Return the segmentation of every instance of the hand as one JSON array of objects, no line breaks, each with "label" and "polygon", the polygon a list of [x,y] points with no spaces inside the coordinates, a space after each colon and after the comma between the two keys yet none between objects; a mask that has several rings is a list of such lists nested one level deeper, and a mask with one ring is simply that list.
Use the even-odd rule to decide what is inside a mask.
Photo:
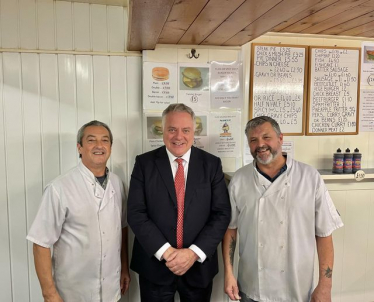
[{"label": "hand", "polygon": [[166,265],[175,275],[181,276],[185,274],[188,270],[195,262],[198,258],[198,256],[192,250],[187,248],[188,249],[178,249],[169,255]]},{"label": "hand", "polygon": [[166,261],[172,260],[168,258],[171,256],[170,255],[174,253],[174,252],[178,250],[170,246],[164,253],[162,256],[162,258]]},{"label": "hand", "polygon": [[311,302],[331,302],[331,287],[329,286],[324,286],[319,284],[315,289],[312,294],[311,298]]},{"label": "hand", "polygon": [[121,293],[123,296],[126,292],[128,290],[131,279],[130,275],[128,270],[122,270],[121,274],[120,283]]},{"label": "hand", "polygon": [[231,274],[230,276],[226,276],[225,274],[225,284],[224,286],[225,292],[229,297],[231,300],[236,301],[241,299],[241,297],[239,295],[239,289],[237,283],[237,281],[233,275]]},{"label": "hand", "polygon": [[44,296],[44,302],[64,302],[60,296],[57,291],[55,293],[47,296]]}]

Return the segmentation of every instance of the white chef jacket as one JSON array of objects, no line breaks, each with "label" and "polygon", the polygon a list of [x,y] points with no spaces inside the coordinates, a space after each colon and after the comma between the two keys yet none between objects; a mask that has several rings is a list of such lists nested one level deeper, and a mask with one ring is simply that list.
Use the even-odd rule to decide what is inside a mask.
[{"label": "white chef jacket", "polygon": [[43,194],[42,202],[36,217],[28,233],[27,239],[41,246],[48,248],[53,247],[52,263],[53,267],[53,276],[57,290],[65,302],[117,302],[121,297],[120,288],[122,227],[127,227],[126,214],[126,208],[123,204],[126,198],[123,185],[119,177],[108,171],[109,178],[105,191],[91,172],[81,161],[78,166],[48,184]]},{"label": "white chef jacket", "polygon": [[297,302],[308,302],[312,293],[315,250],[315,236],[324,237],[328,236],[336,229],[343,226],[341,219],[333,203],[325,185],[317,170],[287,156],[287,170],[272,183],[257,171],[253,163],[243,167],[235,173],[229,185],[230,200],[232,208],[232,216],[229,229],[238,229],[239,236],[239,264],[238,281],[240,290],[252,299],[258,301]]}]

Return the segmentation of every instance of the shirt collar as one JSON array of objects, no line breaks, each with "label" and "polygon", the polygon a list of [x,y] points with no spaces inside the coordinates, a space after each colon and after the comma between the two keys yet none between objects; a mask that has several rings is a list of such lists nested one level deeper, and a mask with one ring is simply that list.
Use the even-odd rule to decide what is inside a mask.
[{"label": "shirt collar", "polygon": [[257,161],[255,159],[254,161],[255,167],[258,172],[259,173],[263,176],[268,180],[271,182],[273,182],[281,175],[287,170],[287,165],[288,159],[287,154],[282,154],[282,156],[284,156],[286,160],[285,164],[282,167],[278,173],[272,178],[268,175],[262,171],[261,171],[257,165]]},{"label": "shirt collar", "polygon": [[103,183],[102,186],[100,183],[91,171],[84,165],[82,161],[80,161],[78,166],[79,166],[80,171],[86,176],[90,179],[90,181],[99,183],[103,188],[105,190],[106,187],[109,179],[109,170],[106,166],[105,172],[106,178]]},{"label": "shirt collar", "polygon": [[166,148],[167,153],[170,163],[172,163],[178,158],[182,158],[185,162],[186,160],[187,164],[189,163],[191,152],[191,148],[182,156],[181,157],[177,157],[175,156]]}]

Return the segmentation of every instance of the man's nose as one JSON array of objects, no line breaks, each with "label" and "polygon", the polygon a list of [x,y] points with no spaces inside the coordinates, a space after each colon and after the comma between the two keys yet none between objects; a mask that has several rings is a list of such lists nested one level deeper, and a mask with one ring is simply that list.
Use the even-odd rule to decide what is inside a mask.
[{"label": "man's nose", "polygon": [[176,136],[177,138],[181,137],[183,133],[181,129],[177,129],[179,130],[176,130]]}]

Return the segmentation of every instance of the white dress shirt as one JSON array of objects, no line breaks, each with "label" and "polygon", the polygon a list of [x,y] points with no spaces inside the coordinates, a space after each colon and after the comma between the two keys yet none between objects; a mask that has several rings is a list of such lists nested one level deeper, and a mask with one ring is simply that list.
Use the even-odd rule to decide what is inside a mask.
[{"label": "white dress shirt", "polygon": [[[191,152],[191,148],[181,157],[183,161],[184,172],[185,186],[187,182],[188,169]],[[179,157],[174,156],[166,147],[166,149],[170,163],[171,169],[172,169],[173,179],[175,179],[175,176],[178,168],[178,164],[175,160]],[[206,255],[200,248],[193,244],[189,248],[196,253],[198,257],[199,257],[198,262],[204,262],[206,258]],[[170,247],[171,247],[170,243],[167,242],[156,252],[154,256],[159,260],[161,261],[163,259],[162,256],[166,250]]]},{"label": "white dress shirt", "polygon": [[127,226],[125,200],[125,194],[123,184],[118,176],[110,172],[108,174],[109,179],[105,191],[91,172],[81,161],[78,166],[51,182],[45,189],[39,210],[28,234],[27,239],[41,246],[48,248],[53,247],[52,265],[55,284],[60,295],[64,301],[85,302],[117,302],[121,297],[120,287],[121,261],[120,257],[121,251],[122,228]]},{"label": "white dress shirt", "polygon": [[317,170],[305,164],[296,161],[287,156],[287,170],[272,183],[259,173],[253,164],[246,165],[235,173],[229,185],[229,191],[232,210],[232,216],[229,229],[238,229],[239,237],[239,264],[238,281],[240,290],[255,301],[282,302],[309,302],[313,284],[314,261],[315,251],[315,236],[324,237],[329,236],[336,229],[343,226],[341,219],[332,201],[325,185]]}]

